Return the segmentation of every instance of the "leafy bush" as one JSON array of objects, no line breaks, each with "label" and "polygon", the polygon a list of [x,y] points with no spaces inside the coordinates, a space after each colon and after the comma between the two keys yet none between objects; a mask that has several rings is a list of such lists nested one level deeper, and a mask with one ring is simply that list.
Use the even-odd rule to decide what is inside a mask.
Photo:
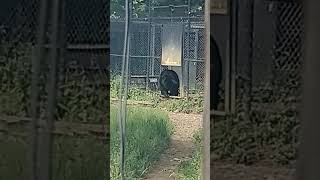
[{"label": "leafy bush", "polygon": [[211,150],[217,155],[218,159],[231,159],[239,163],[251,164],[263,161],[268,161],[277,165],[288,165],[297,158],[297,154],[298,138],[300,126],[297,107],[289,106],[290,102],[281,101],[285,104],[289,104],[286,107],[279,111],[265,111],[262,109],[252,109],[248,117],[243,108],[243,103],[238,102],[237,112],[233,115],[227,116],[225,120],[215,120],[214,125],[210,128],[213,128],[211,138]]},{"label": "leafy bush", "polygon": [[11,115],[17,115],[24,116],[28,114],[28,100],[30,96],[30,88],[29,90],[31,79],[31,50],[30,46],[21,44],[14,44],[16,45],[8,44],[2,44],[0,47],[1,54],[0,55],[0,100],[1,104],[0,109],[0,113]]}]

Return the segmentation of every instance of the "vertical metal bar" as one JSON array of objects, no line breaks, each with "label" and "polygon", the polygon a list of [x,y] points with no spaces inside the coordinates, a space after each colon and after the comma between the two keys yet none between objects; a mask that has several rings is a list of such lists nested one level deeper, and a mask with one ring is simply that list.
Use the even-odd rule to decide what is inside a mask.
[{"label": "vertical metal bar", "polygon": [[189,75],[190,65],[190,38],[191,24],[190,20],[191,8],[191,2],[192,1],[188,0],[188,27],[187,34],[188,44],[187,48],[188,46],[187,53],[188,51],[187,55],[189,56],[187,56],[186,65],[187,63],[186,68],[186,96],[189,97],[190,84],[189,79],[190,79]]},{"label": "vertical metal bar", "polygon": [[305,44],[304,50],[305,50],[304,74],[303,77],[304,82],[303,93],[303,99],[301,117],[302,119],[301,124],[302,122],[301,133],[302,137],[300,141],[300,148],[298,164],[298,180],[316,180],[320,179],[320,173],[319,169],[320,165],[320,142],[319,144],[320,133],[319,129],[320,125],[319,117],[320,97],[320,80],[319,82],[320,73],[319,68],[320,70],[320,53],[319,49],[320,45],[320,21],[315,17],[320,17],[319,4],[319,0],[309,0],[302,3],[304,6],[304,10],[306,23]]},{"label": "vertical metal bar", "polygon": [[[226,113],[229,113],[230,111],[230,91],[231,87],[230,78],[231,80],[230,76],[232,76],[231,66],[231,62],[233,62],[234,61],[233,54],[232,52],[234,47],[233,46],[234,43],[232,41],[231,43],[227,41],[227,46],[226,44],[227,50],[225,62],[225,81],[224,102],[224,108]],[[230,32],[230,41],[231,41],[235,38],[233,33]],[[233,26],[231,26],[231,31],[233,31]],[[232,46],[232,48],[230,48],[230,43]],[[231,17],[233,16],[232,14]],[[230,55],[231,53],[231,57]]]},{"label": "vertical metal bar", "polygon": [[37,140],[38,134],[38,130],[39,108],[39,101],[40,95],[39,97],[40,89],[39,85],[40,83],[40,69],[41,61],[44,56],[44,45],[46,41],[45,37],[46,33],[47,11],[48,4],[47,0],[42,0],[40,5],[39,22],[39,27],[37,40],[35,48],[35,53],[33,58],[32,67],[32,73],[31,96],[31,114],[32,118],[30,130],[30,145],[29,164],[28,168],[29,170],[28,175],[30,180],[38,180],[37,173],[38,167],[37,150],[38,144]]},{"label": "vertical metal bar", "polygon": [[59,31],[60,5],[60,0],[53,0],[51,15],[52,21],[52,31],[50,41],[51,39],[51,44],[49,52],[50,78],[48,90],[48,104],[47,115],[46,119],[41,119],[42,123],[44,127],[41,128],[42,132],[40,134],[41,151],[40,154],[41,169],[39,172],[39,178],[42,180],[52,180],[52,161],[51,157],[53,140],[52,135],[53,126],[55,118],[56,107],[57,89],[57,76],[58,54],[58,49]]},{"label": "vertical metal bar", "polygon": [[152,35],[151,30],[151,1],[153,0],[149,0],[149,2],[148,7],[149,5],[148,12],[148,56],[146,66],[147,66],[147,72],[146,85],[146,89],[150,88],[149,87],[150,77],[149,79],[150,73],[150,66],[152,58],[151,57],[151,33]]},{"label": "vertical metal bar", "polygon": [[[231,39],[231,53],[230,51],[231,57],[231,63],[229,59],[229,63],[227,68],[229,72],[226,72],[230,75],[227,75],[228,79],[228,89],[226,100],[226,112],[228,112],[235,113],[236,93],[236,69],[237,59],[238,53],[237,55],[238,40],[237,42],[238,36],[238,4],[238,0],[234,0],[230,2],[232,10],[231,17],[231,29],[230,33]],[[231,87],[231,92],[230,90]]]},{"label": "vertical metal bar", "polygon": [[[198,67],[199,65],[197,61],[192,62],[192,60],[191,62],[189,58],[188,63],[188,90],[192,89],[190,87],[190,64],[194,64],[195,66],[193,70],[195,70],[195,82],[197,85],[199,76]],[[198,60],[198,55],[199,39],[199,29],[196,29],[195,32],[195,38],[194,53],[195,51],[194,55],[194,59],[197,60]]]},{"label": "vertical metal bar", "polygon": [[128,64],[129,66],[130,46],[129,47],[130,41],[131,15],[132,5],[132,1],[128,0],[126,0],[125,3],[125,10],[126,8],[125,15],[126,19],[125,26],[124,45],[122,65],[122,70],[121,74],[122,80],[120,84],[119,103],[118,117],[120,130],[120,171],[122,180],[126,179],[125,178],[125,134],[126,126],[125,128],[126,114],[126,106],[127,96],[129,72],[128,71],[129,69]]},{"label": "vertical metal bar", "polygon": [[[204,114],[203,119],[202,126],[204,130],[204,138],[202,162],[202,178],[200,179],[206,180],[210,180],[210,173],[211,175],[210,168],[210,123],[214,123],[210,121],[210,98],[205,98],[204,103]],[[210,52],[210,41],[208,41],[210,38],[210,2],[211,1],[207,0],[205,2],[205,48],[206,52],[205,57],[205,88],[204,86],[205,93],[205,97],[209,97],[210,95]]]},{"label": "vertical metal bar", "polygon": [[152,37],[151,42],[151,53],[152,65],[151,69],[152,73],[152,76],[155,76],[155,71],[154,73],[155,69],[155,56],[154,58],[155,54],[155,28],[156,30],[155,26],[156,25],[152,26],[151,31],[152,32],[151,37],[152,35],[151,39]]},{"label": "vertical metal bar", "polygon": [[254,29],[255,11],[255,0],[249,0],[250,10],[250,31],[249,30],[250,36],[250,52],[249,57],[248,76],[249,78],[248,87],[249,85],[248,90],[247,99],[248,97],[247,106],[247,111],[248,118],[251,118],[250,113],[251,113],[252,95],[253,76],[253,69],[254,51],[255,44],[254,37]]}]

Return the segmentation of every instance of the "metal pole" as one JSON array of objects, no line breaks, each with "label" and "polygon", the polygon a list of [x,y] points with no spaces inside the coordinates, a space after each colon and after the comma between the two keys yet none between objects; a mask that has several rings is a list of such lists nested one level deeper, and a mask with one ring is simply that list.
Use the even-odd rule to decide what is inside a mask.
[{"label": "metal pole", "polygon": [[153,0],[149,0],[148,17],[148,22],[149,20],[148,29],[148,56],[146,66],[147,66],[147,70],[146,87],[146,91],[149,87],[149,83],[150,81],[149,79],[150,71],[149,67],[150,69],[151,59],[152,61],[151,54],[151,33],[152,35],[151,30],[151,1]]},{"label": "metal pole", "polygon": [[319,169],[320,165],[320,142],[319,144],[320,133],[319,129],[320,125],[319,117],[320,97],[320,84],[319,80],[320,74],[319,68],[320,70],[320,53],[319,49],[320,45],[320,21],[315,17],[320,17],[319,4],[319,0],[308,0],[302,3],[304,5],[305,21],[306,19],[305,48],[304,77],[304,84],[302,110],[301,114],[302,122],[301,133],[302,137],[300,141],[300,148],[298,164],[298,180],[316,180],[320,179],[320,173]]},{"label": "metal pole", "polygon": [[47,119],[41,119],[43,127],[41,127],[40,140],[39,149],[40,151],[41,171],[39,171],[39,178],[45,180],[52,180],[52,160],[51,155],[52,151],[53,139],[52,132],[55,119],[56,106],[57,90],[57,77],[59,52],[60,28],[59,23],[60,25],[60,20],[61,16],[60,15],[61,9],[60,0],[54,0],[52,6],[51,16],[52,20],[52,32],[50,40],[52,41],[49,56],[50,61],[49,66],[50,64],[50,79],[48,91],[48,102]]},{"label": "metal pole", "polygon": [[189,91],[190,87],[189,83],[190,79],[189,75],[190,65],[190,38],[191,24],[190,19],[191,9],[190,5],[191,6],[190,0],[188,0],[188,24],[187,35],[188,43],[187,41],[188,45],[187,54],[188,55],[186,61],[186,74],[185,72],[186,76],[186,95],[188,99],[189,96]]},{"label": "metal pole", "polygon": [[120,171],[122,180],[126,179],[125,178],[125,127],[127,108],[126,110],[127,96],[128,87],[129,69],[129,57],[130,31],[130,23],[131,15],[132,3],[130,0],[126,0],[125,3],[125,9],[126,7],[125,16],[126,19],[125,24],[124,47],[123,51],[122,70],[121,74],[122,80],[120,84],[119,103],[118,118],[120,130]]},{"label": "metal pole", "polygon": [[35,47],[35,53],[33,58],[32,67],[32,73],[31,96],[31,114],[32,118],[30,130],[30,140],[29,169],[29,180],[38,180],[37,173],[39,167],[37,154],[38,140],[37,141],[38,133],[38,128],[37,130],[39,116],[40,112],[39,103],[39,96],[40,86],[39,88],[40,80],[40,70],[41,60],[44,59],[44,51],[45,51],[44,47],[46,40],[46,24],[48,16],[47,12],[48,4],[48,0],[42,0],[40,6],[40,15],[39,28],[36,46]]},{"label": "metal pole", "polygon": [[[225,109],[227,113],[232,112],[230,113],[235,113],[236,93],[236,82],[237,68],[236,70],[237,59],[238,53],[237,55],[238,39],[238,17],[239,13],[238,12],[239,2],[238,0],[234,0],[229,3],[232,9],[231,14],[230,21],[231,19],[231,29],[230,33],[231,41],[231,49],[229,49],[231,55],[231,59],[227,59],[228,63],[227,63],[226,82],[227,80],[225,87],[226,87],[225,94]],[[231,72],[231,77],[230,75]]]},{"label": "metal pole", "polygon": [[[205,98],[204,103],[204,113],[203,120],[204,138],[202,162],[202,178],[200,179],[206,180],[210,180],[210,122],[210,98]],[[205,35],[206,39],[205,44],[205,48],[206,52],[210,52],[210,41],[208,41],[210,38],[210,2],[211,1],[207,0],[205,2]],[[204,90],[205,88],[205,97],[209,97],[210,93],[210,53],[206,53],[205,56],[205,85]]]}]

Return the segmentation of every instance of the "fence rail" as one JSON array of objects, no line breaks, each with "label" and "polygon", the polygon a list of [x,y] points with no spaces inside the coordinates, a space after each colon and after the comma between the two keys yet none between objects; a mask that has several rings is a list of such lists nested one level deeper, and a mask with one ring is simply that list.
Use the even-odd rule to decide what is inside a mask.
[{"label": "fence rail", "polygon": [[[161,65],[161,54],[162,44],[161,37],[163,25],[172,23],[167,21],[163,22],[133,21],[132,26],[132,31],[130,37],[131,38],[130,45],[130,70],[131,78],[143,78],[145,82],[143,85],[146,88],[150,77],[154,78],[158,78],[162,69],[167,68],[162,66]],[[183,76],[183,82],[189,81],[187,89],[192,90],[203,90],[204,82],[204,31],[204,21],[191,22],[191,28],[188,27],[188,21],[179,21],[184,27],[184,31],[183,35],[184,39],[183,44],[183,67],[184,71],[190,70],[189,71],[186,76]],[[123,28],[124,22],[120,21],[111,21],[111,42],[110,65],[111,75],[119,75],[121,71],[122,48]],[[188,20],[185,17],[184,20]]]}]

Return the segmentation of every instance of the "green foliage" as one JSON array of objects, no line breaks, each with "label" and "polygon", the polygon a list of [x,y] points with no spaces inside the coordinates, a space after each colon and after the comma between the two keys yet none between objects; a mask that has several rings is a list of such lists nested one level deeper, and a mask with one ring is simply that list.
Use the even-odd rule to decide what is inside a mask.
[{"label": "green foliage", "polygon": [[[168,120],[168,116],[162,111],[156,110],[149,108],[128,108],[128,117],[126,125],[126,172],[126,178],[131,179],[137,179],[144,175],[147,171],[150,166],[154,162],[158,159],[160,155],[167,147],[169,143],[173,127]],[[119,153],[120,149],[119,130],[118,123],[116,118],[117,112],[116,108],[112,107],[111,110],[111,173],[111,179],[119,179],[119,161]]]},{"label": "green foliage", "polygon": [[[149,7],[149,0],[133,0],[132,5],[133,3],[133,17],[142,18],[148,17]],[[125,5],[125,1],[123,0],[111,0],[111,17],[115,19],[124,18],[125,12],[124,14]],[[178,5],[185,5],[189,4],[187,0],[155,0],[157,1],[152,0],[152,2],[151,2],[153,6],[159,6]],[[202,0],[190,0],[191,10],[193,12],[204,11],[204,1]],[[167,15],[170,16],[170,14]]]},{"label": "green foliage", "polygon": [[174,112],[189,113],[198,113],[203,112],[204,98],[199,94],[195,94],[195,95],[188,98],[176,99],[170,99],[158,100],[156,105],[155,106],[160,108],[165,109],[168,111]]},{"label": "green foliage", "polygon": [[[88,122],[94,123],[103,121],[104,117],[108,115],[109,95],[106,88],[94,84],[94,81],[90,79],[88,75],[76,70],[74,71],[67,71],[63,80],[58,83],[59,87],[58,102],[58,112],[57,116],[59,120],[69,121]],[[30,104],[31,72],[31,45],[25,44],[18,44],[13,47],[9,45],[1,45],[0,66],[0,100],[1,104],[0,109],[1,114],[17,116],[26,116],[30,115]],[[40,77],[41,85],[41,89],[40,93],[41,97],[41,108],[44,109],[44,103],[47,97],[47,90],[45,87],[47,80],[45,76],[48,74],[44,74]]]},{"label": "green foliage", "polygon": [[260,161],[268,161],[274,164],[281,165],[288,165],[297,158],[297,153],[298,139],[300,124],[298,118],[298,113],[297,109],[291,106],[288,106],[281,111],[275,112],[264,112],[260,109],[251,111],[249,120],[239,105],[237,115],[231,115],[226,118],[226,120],[215,120],[213,133],[211,137],[211,151],[215,152],[218,158],[223,159],[231,159],[241,163],[249,164],[256,163]]},{"label": "green foliage", "polygon": [[64,81],[60,87],[60,94],[58,97],[58,119],[66,121],[75,121],[96,123],[104,121],[103,119],[108,115],[109,100],[109,96],[106,88],[99,86],[95,85],[93,81],[88,78],[88,76],[82,75],[77,71],[72,72],[67,72],[66,77]]},{"label": "green foliage", "polygon": [[[0,49],[0,114],[23,117],[29,115],[31,78],[31,45],[27,44],[1,44]],[[72,121],[96,123],[100,124],[105,121],[109,114],[108,107],[110,106],[108,93],[105,88],[99,86],[93,85],[93,81],[85,74],[83,74],[78,71],[68,71],[63,80],[59,82],[58,109],[58,120],[65,121]],[[66,179],[70,180],[77,179],[100,179],[106,174],[100,169],[106,169],[105,164],[106,160],[100,156],[107,153],[106,143],[96,139],[96,137],[85,137],[85,138],[65,136],[56,136],[54,143],[54,163],[53,167],[54,173],[54,179]],[[4,177],[14,177],[11,179],[25,179],[26,175],[26,141],[21,139],[20,137],[4,136],[0,133],[0,143],[1,141],[0,156],[1,160],[0,165],[0,174],[4,174],[0,179]],[[41,100],[42,104],[41,108],[43,108],[43,103],[46,98],[46,93],[47,89],[43,88],[46,84],[45,74],[40,77],[41,85]],[[12,127],[9,132],[20,130],[18,133],[25,134],[28,126],[24,125],[21,127]]]},{"label": "green foliage", "polygon": [[30,92],[29,85],[31,81],[31,57],[31,50],[30,46],[21,44],[11,45],[13,44],[2,44],[0,47],[1,51],[0,58],[0,100],[1,104],[0,108],[0,112],[9,115],[18,115],[25,116],[28,111],[28,104],[25,103],[30,96]]},{"label": "green foliage", "polygon": [[191,159],[180,164],[178,168],[178,172],[179,178],[181,180],[200,180],[201,178],[201,167],[203,143],[203,132],[204,131],[200,130],[195,134],[194,135],[194,139],[195,145],[197,148],[195,152],[193,154]]},{"label": "green foliage", "polygon": [[[105,173],[101,170],[106,169],[106,158],[102,158],[102,154],[106,154],[107,148],[106,143],[93,137],[85,137],[85,138],[65,136],[55,136],[53,151],[53,179],[64,180],[95,180],[105,176]],[[25,179],[27,172],[28,154],[27,156],[28,149],[27,138],[23,137],[4,136],[1,133],[0,138],[1,145],[0,152],[1,163],[0,161],[0,180],[6,180],[8,176],[13,180],[18,180]],[[27,127],[24,127],[24,134],[26,131]]]},{"label": "green foliage", "polygon": [[[160,93],[158,92],[142,89],[138,87],[134,86],[130,86],[129,88],[128,95],[128,100],[139,101],[146,101],[152,103],[154,108],[159,108],[164,109],[171,112],[194,113],[198,113],[203,112],[203,106],[204,100],[203,96],[199,93],[192,94],[189,98],[175,99],[168,98],[170,99],[162,98],[160,97]],[[111,79],[111,81],[110,94],[112,98],[118,98],[118,95],[120,87],[120,76],[116,76]]]},{"label": "green foliage", "polygon": [[106,169],[106,165],[107,155],[104,159],[102,154],[106,154],[108,147],[105,142],[94,137],[73,137],[62,136],[58,137],[55,137],[53,153],[54,154],[53,163],[53,179],[64,180],[92,180],[101,179],[107,175],[102,169]]},{"label": "green foliage", "polygon": [[27,172],[25,166],[27,162],[27,147],[26,138],[15,137],[11,136],[6,136],[2,134],[0,134],[0,140],[1,144],[0,153],[0,171],[1,177],[0,175],[0,180],[4,180],[8,179],[5,177],[10,177],[10,179],[14,180],[18,180],[25,179]]}]

